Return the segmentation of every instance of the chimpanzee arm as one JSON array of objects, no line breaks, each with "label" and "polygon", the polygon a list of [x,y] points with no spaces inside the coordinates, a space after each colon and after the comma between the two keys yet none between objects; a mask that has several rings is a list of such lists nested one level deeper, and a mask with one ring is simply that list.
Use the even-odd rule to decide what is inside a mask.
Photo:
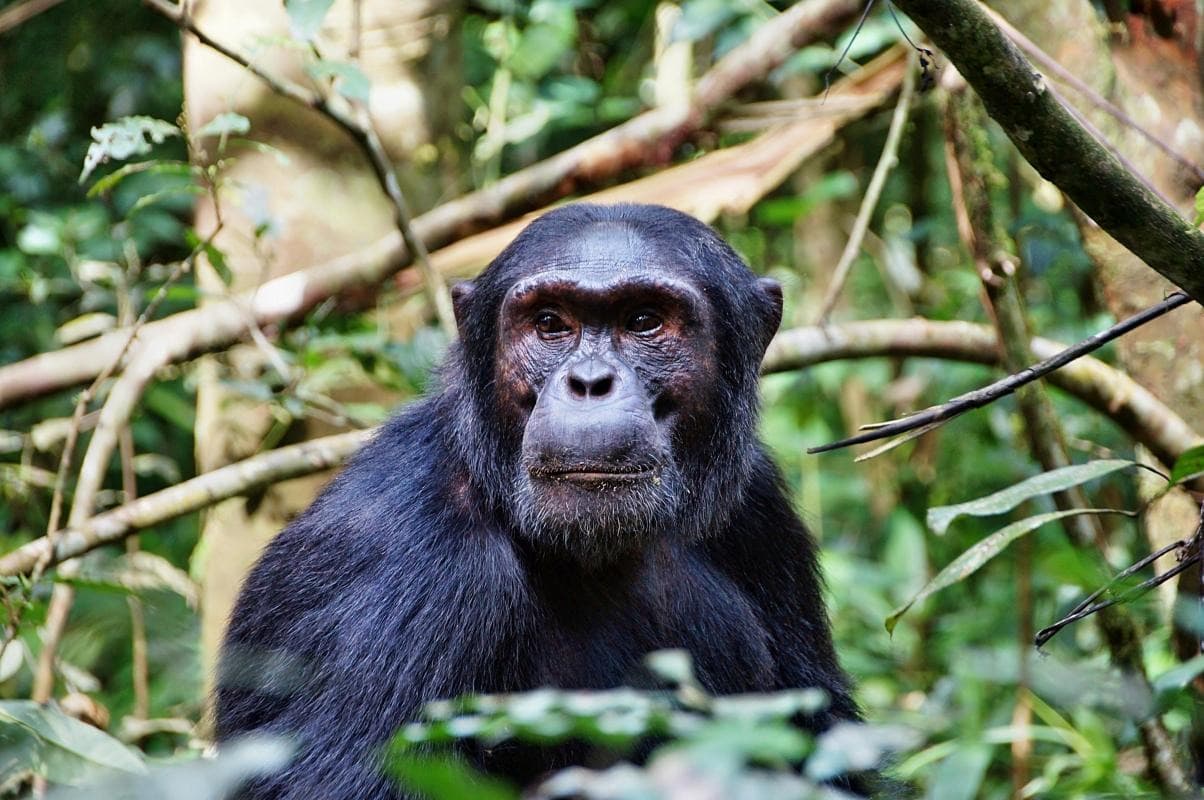
[{"label": "chimpanzee arm", "polygon": [[295,737],[299,753],[287,769],[248,788],[247,797],[381,800],[398,796],[375,762],[380,747],[427,702],[474,690],[498,667],[499,653],[523,634],[520,610],[523,600],[521,569],[506,537],[478,521],[448,493],[456,485],[446,458],[439,464],[429,443],[436,438],[429,410],[419,406],[391,423],[354,461],[311,508],[273,541],[249,577],[235,611],[223,653],[217,702],[217,732],[220,742],[251,732]]}]

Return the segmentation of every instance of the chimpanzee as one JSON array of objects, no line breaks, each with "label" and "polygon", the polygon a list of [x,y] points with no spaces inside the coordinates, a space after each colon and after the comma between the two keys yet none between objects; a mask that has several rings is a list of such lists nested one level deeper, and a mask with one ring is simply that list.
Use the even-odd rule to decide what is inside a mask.
[{"label": "chimpanzee", "polygon": [[[631,681],[645,653],[667,647],[689,650],[702,685],[717,694],[820,686],[830,696],[830,707],[807,723],[818,729],[858,715],[833,649],[813,541],[792,509],[779,473],[756,436],[759,363],[781,317],[781,289],[773,280],[758,279],[712,229],[684,214],[660,206],[575,204],[556,209],[531,223],[476,280],[454,288],[459,337],[441,372],[439,389],[389,421],[308,509],[274,539],[248,578],[231,620],[219,672],[215,725],[220,742],[251,732],[294,735],[301,747],[291,766],[247,790],[253,798],[396,798],[398,793],[374,762],[384,743],[428,701],[465,694],[521,691],[539,687],[610,688]],[[505,751],[469,753],[485,769],[524,782],[573,761],[573,750],[561,748],[509,760]]]}]

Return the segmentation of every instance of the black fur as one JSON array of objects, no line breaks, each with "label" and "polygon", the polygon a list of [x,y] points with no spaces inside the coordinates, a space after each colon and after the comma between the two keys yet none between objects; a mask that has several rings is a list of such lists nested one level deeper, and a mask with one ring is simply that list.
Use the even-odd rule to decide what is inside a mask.
[{"label": "black fur", "polygon": [[[857,714],[833,650],[813,541],[791,508],[778,472],[755,437],[758,366],[780,312],[742,261],[712,230],[687,216],[661,207],[573,205],[550,213],[530,225],[456,301],[461,334],[442,372],[442,388],[393,418],[305,512],[274,539],[248,579],[230,623],[219,674],[216,722],[219,742],[254,731],[295,735],[302,746],[290,768],[249,788],[249,797],[375,800],[400,796],[374,764],[381,746],[428,701],[473,692],[510,692],[540,687],[599,688],[629,682],[646,652],[672,646],[690,650],[703,685],[717,694],[817,686],[828,691],[832,707],[811,723],[818,728]],[[564,269],[564,256],[587,229],[599,226],[633,232],[649,251],[648,271],[683,274],[705,297],[711,311],[715,364],[707,419],[684,419],[673,445],[679,484],[674,517],[651,543],[597,563],[572,557],[521,532],[512,507],[522,429],[498,414],[499,304],[512,284],[551,262]],[[470,754],[487,769],[524,782],[577,757],[571,748],[512,757],[505,751]]]}]

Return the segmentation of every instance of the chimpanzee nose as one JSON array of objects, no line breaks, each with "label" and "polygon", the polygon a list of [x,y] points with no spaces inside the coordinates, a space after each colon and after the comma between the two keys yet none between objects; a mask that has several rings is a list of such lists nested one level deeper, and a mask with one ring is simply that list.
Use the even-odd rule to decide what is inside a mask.
[{"label": "chimpanzee nose", "polygon": [[575,400],[604,399],[614,392],[617,381],[616,372],[611,366],[595,358],[588,358],[570,367],[566,376],[570,396]]}]

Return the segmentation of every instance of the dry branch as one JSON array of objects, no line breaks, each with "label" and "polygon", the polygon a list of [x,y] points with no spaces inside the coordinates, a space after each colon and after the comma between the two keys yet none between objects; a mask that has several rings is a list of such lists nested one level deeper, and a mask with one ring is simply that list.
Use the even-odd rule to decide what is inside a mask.
[{"label": "dry branch", "polygon": [[808,453],[815,454],[918,431],[926,432],[970,410],[982,407],[1014,392],[1023,386],[1048,375],[1143,324],[1192,301],[1186,294],[1176,292],[1161,303],[1146,309],[1050,357],[988,385],[907,417],[863,427],[870,429],[860,434],[837,441],[808,449]]},{"label": "dry branch", "polygon": [[[413,219],[413,234],[429,249],[438,248],[554,197],[568,194],[580,183],[593,182],[638,165],[667,162],[677,144],[705,124],[716,108],[740,89],[762,78],[800,47],[839,30],[859,9],[858,0],[805,0],[762,26],[751,38],[723,58],[701,78],[690,104],[650,110],[551,158],[510,175],[488,187],[449,202]],[[179,343],[177,361],[226,347],[247,335],[245,307],[261,328],[300,317],[325,299],[356,288],[377,286],[410,263],[401,235],[394,233],[343,257],[268,281],[257,290],[147,324],[143,337],[168,337]],[[0,367],[0,408],[91,380],[102,366],[117,358],[123,339],[119,330],[96,339]]]},{"label": "dry branch", "polygon": [[[52,553],[47,537],[33,540],[0,558],[0,575],[27,574],[42,557],[54,564],[117,541],[135,532],[232,497],[241,496],[269,484],[335,467],[372,435],[372,431],[360,431],[321,438],[265,453],[196,477],[101,514],[78,526],[59,532]],[[994,330],[980,324],[913,319],[868,321],[784,331],[772,342],[763,364],[763,373],[790,371],[834,360],[876,357],[926,357],[994,365],[999,360]],[[1105,415],[1169,465],[1186,449],[1204,440],[1171,410],[1126,375],[1093,358],[1085,356],[1050,376],[1050,381]],[[1038,337],[1031,342],[1034,353],[1043,357],[1062,351],[1064,345]]]}]

